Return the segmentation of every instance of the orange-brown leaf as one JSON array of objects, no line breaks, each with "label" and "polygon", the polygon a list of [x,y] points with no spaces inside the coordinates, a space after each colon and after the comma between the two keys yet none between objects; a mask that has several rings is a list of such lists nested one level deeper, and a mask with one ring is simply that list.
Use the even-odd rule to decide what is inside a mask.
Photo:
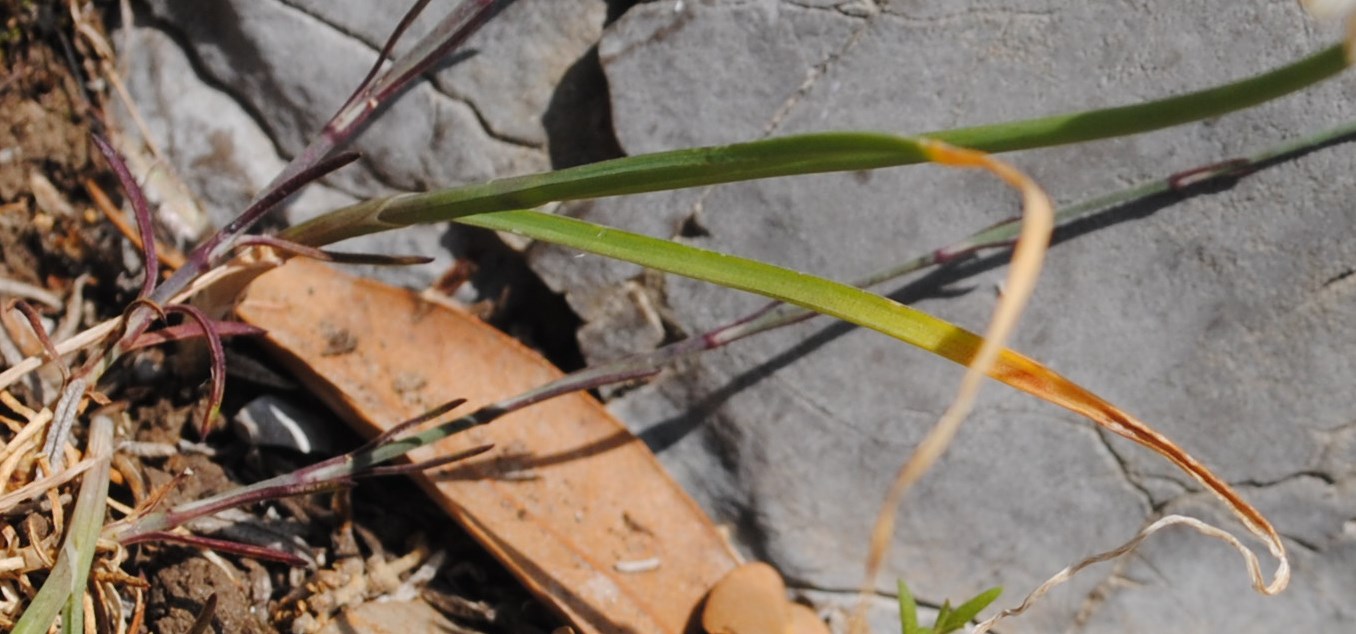
[{"label": "orange-brown leaf", "polygon": [[[667,475],[649,450],[590,396],[576,393],[536,405],[411,454],[412,460],[423,460],[493,442],[495,450],[448,470],[416,476],[435,501],[498,557],[527,587],[569,619],[582,632],[678,633],[684,631],[703,594],[737,564],[733,554],[702,511]],[[373,435],[438,403],[461,397],[474,407],[511,396],[559,377],[561,373],[529,349],[461,311],[423,300],[411,292],[344,275],[317,263],[298,259],[254,281],[237,310],[242,320],[270,331],[266,341],[312,390],[364,434]]]}]

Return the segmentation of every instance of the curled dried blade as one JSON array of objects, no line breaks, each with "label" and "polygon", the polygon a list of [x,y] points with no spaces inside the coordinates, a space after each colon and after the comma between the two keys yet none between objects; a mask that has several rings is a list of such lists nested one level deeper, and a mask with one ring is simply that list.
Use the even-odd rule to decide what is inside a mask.
[{"label": "curled dried blade", "polygon": [[198,324],[204,336],[209,348],[211,366],[210,371],[211,389],[209,399],[209,406],[199,429],[201,437],[205,438],[212,430],[212,426],[218,414],[224,395],[225,367],[225,355],[220,336],[213,322],[199,309],[190,305],[172,305],[165,308],[167,312],[181,313]]},{"label": "curled dried blade", "polygon": [[[119,324],[122,329],[119,339],[119,348],[120,352],[126,352],[133,343],[144,335],[146,330],[156,321],[164,322],[166,318],[166,310],[161,304],[149,298],[136,298],[124,310]],[[86,363],[85,371],[90,370],[99,359],[92,356]],[[139,313],[138,309],[143,309],[154,315],[154,320]]]},{"label": "curled dried blade", "polygon": [[143,266],[145,274],[142,286],[138,294],[140,298],[148,297],[158,281],[159,271],[159,260],[156,253],[156,245],[149,207],[143,192],[119,154],[99,135],[95,134],[92,138],[96,146],[108,162],[113,170],[132,207],[137,223],[143,258]]},{"label": "curled dried blade", "polygon": [[1036,183],[1009,164],[977,151],[957,148],[938,142],[924,141],[924,148],[931,162],[954,167],[986,169],[1021,193],[1024,210],[1020,233],[1015,244],[1004,291],[980,346],[969,362],[955,398],[938,422],[924,437],[897,475],[882,505],[873,529],[860,602],[852,620],[851,631],[866,632],[867,597],[874,597],[875,582],[892,542],[896,512],[905,494],[944,453],[973,405],[985,376],[993,366],[1015,328],[1021,313],[1034,290],[1054,226],[1054,208],[1048,197]]},{"label": "curled dried blade", "polygon": [[1347,56],[1350,61],[1356,62],[1356,0],[1300,0],[1301,5],[1313,16],[1320,19],[1334,21],[1345,19],[1347,28],[1344,43]]},{"label": "curled dried blade", "polygon": [[1265,585],[1260,563],[1255,554],[1230,533],[1195,518],[1178,515],[1170,515],[1159,519],[1142,529],[1131,539],[1117,548],[1094,555],[1061,570],[1030,593],[1017,608],[1006,609],[978,624],[971,634],[984,634],[990,631],[994,625],[1005,619],[1025,612],[1051,590],[1064,583],[1089,566],[1120,557],[1132,551],[1155,532],[1167,527],[1180,524],[1193,529],[1204,535],[1224,542],[1240,553],[1255,587],[1260,588]]},{"label": "curled dried blade", "polygon": [[[1176,465],[1226,504],[1237,519],[1256,537],[1265,543],[1278,564],[1271,583],[1267,584],[1260,576],[1253,580],[1253,587],[1262,594],[1273,595],[1285,590],[1290,578],[1290,566],[1283,541],[1269,521],[1230,486],[1187,452],[1143,422],[1036,362],[1011,350],[1004,350],[990,374],[994,378],[1086,417],[1111,432],[1148,448]],[[975,342],[958,342],[960,346],[969,347]]]},{"label": "curled dried blade", "polygon": [[162,305],[148,298],[137,298],[128,304],[127,308],[124,311],[124,315],[131,314],[135,308],[145,308],[155,314],[157,320],[162,321],[166,320],[166,312]]}]

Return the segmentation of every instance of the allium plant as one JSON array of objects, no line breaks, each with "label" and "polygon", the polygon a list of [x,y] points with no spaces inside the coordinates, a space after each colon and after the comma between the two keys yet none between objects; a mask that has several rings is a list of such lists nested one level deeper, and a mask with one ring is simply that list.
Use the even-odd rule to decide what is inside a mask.
[{"label": "allium plant", "polygon": [[[891,533],[894,503],[943,451],[965,414],[984,374],[1070,410],[1167,458],[1220,498],[1281,563],[1268,584],[1253,553],[1243,548],[1256,589],[1269,594],[1282,591],[1289,577],[1284,547],[1270,523],[1210,470],[1143,423],[1033,360],[1002,347],[1033,285],[1052,227],[1137,199],[1169,192],[1187,193],[1208,182],[1237,178],[1277,160],[1354,134],[1353,125],[1252,155],[1181,173],[1055,211],[1036,183],[990,154],[1142,133],[1247,108],[1304,88],[1340,73],[1349,63],[1348,51],[1339,44],[1271,72],[1205,90],[1141,104],[908,136],[863,132],[826,132],[628,157],[583,166],[436,191],[378,198],[337,210],[270,237],[249,234],[261,219],[295,192],[352,162],[358,155],[343,151],[369,121],[512,0],[465,0],[405,54],[388,63],[397,42],[428,2],[419,0],[396,26],[372,69],[321,132],[238,217],[196,248],[169,278],[160,282],[150,208],[117,152],[101,139],[94,141],[116,174],[136,219],[142,248],[144,280],[122,316],[54,345],[31,310],[20,304],[46,350],[0,373],[0,391],[48,362],[62,367],[63,386],[46,406],[52,413],[43,456],[57,472],[79,469],[84,478],[60,558],[14,631],[46,633],[62,610],[67,631],[82,631],[84,583],[99,539],[125,545],[152,540],[171,540],[297,564],[290,554],[173,531],[192,519],[268,499],[351,486],[360,478],[407,473],[467,458],[488,446],[418,464],[387,465],[409,451],[561,394],[653,375],[670,362],[821,313],[890,335],[969,368],[955,403],[904,467],[877,524],[866,584],[872,585]],[[104,400],[95,387],[117,360],[143,347],[186,338],[205,339],[211,358],[211,387],[200,433],[212,431],[224,389],[223,337],[258,335],[257,330],[223,319],[231,294],[205,305],[185,303],[207,289],[236,289],[289,256],[385,264],[413,263],[423,258],[326,252],[324,246],[350,237],[417,224],[449,221],[505,231],[766,296],[774,302],[749,316],[660,349],[589,368],[418,432],[414,427],[447,417],[459,400],[398,426],[355,451],[268,480],[173,508],[162,508],[156,497],[124,519],[104,524],[113,413],[94,411],[85,460],[71,466],[62,463],[82,399]],[[925,162],[987,170],[1023,194],[1023,216],[977,232],[964,240],[868,275],[851,286],[763,263],[532,210],[547,203],[814,173],[895,167]],[[1006,292],[990,330],[983,337],[861,288],[988,251],[1011,249],[1016,253]],[[156,328],[171,314],[182,315],[182,323]]]}]

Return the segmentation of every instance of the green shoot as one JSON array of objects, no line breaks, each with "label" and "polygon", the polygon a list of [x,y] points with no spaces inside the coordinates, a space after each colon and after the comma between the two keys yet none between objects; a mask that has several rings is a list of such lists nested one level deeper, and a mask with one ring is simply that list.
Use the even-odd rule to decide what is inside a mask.
[{"label": "green shoot", "polygon": [[63,614],[63,630],[69,632],[85,632],[83,601],[97,542],[104,519],[110,476],[114,428],[113,420],[108,414],[95,413],[91,425],[87,459],[96,461],[95,465],[85,474],[72,516],[71,525],[56,562],[36,596],[15,626],[14,634],[44,634],[51,629],[59,612]]},{"label": "green shoot", "polygon": [[1002,587],[990,588],[971,598],[958,607],[952,608],[949,601],[943,603],[932,627],[922,627],[918,625],[917,604],[906,583],[901,578],[898,582],[898,597],[902,630],[902,634],[947,634],[961,629],[977,617],[979,612],[995,601],[1002,593]]}]

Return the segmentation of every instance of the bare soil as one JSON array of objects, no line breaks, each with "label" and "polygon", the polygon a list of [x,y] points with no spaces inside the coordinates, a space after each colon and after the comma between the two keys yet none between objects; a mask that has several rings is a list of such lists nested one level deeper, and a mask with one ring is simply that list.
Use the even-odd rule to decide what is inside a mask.
[{"label": "bare soil", "polygon": [[[209,632],[317,631],[343,610],[396,592],[373,580],[413,560],[414,567],[393,574],[401,584],[435,556],[432,579],[401,589],[439,609],[461,632],[550,632],[559,623],[410,483],[400,478],[364,482],[354,490],[261,504],[223,522],[194,529],[220,539],[274,541],[314,562],[304,569],[177,545],[133,545],[121,569],[128,575],[110,583],[124,601],[138,604],[139,617],[130,610],[123,621],[157,632],[186,632],[215,595]],[[85,184],[89,180],[119,199],[117,184],[91,144],[91,134],[100,129],[107,88],[74,33],[66,4],[0,0],[0,16],[6,16],[0,40],[5,75],[0,76],[0,278],[31,284],[67,300],[81,274],[89,274],[77,318],[84,327],[118,314],[134,295],[141,273],[135,248],[96,210]],[[128,363],[115,382],[99,387],[111,400],[127,402],[130,425],[118,431],[119,441],[136,441],[119,450],[110,498],[129,507],[144,504],[159,491],[169,491],[164,503],[187,501],[271,476],[323,458],[249,446],[231,434],[219,433],[200,444],[193,430],[203,405],[206,361],[188,345],[152,351]],[[13,528],[20,546],[43,533],[19,528],[27,523],[50,526],[51,503],[38,503],[13,508],[0,522],[0,528]],[[273,387],[235,379],[229,381],[225,413]],[[31,595],[46,576],[41,569],[22,573],[0,573],[0,580]],[[9,392],[35,410],[52,398],[17,385]],[[232,349],[235,356],[250,359],[281,375],[284,371],[243,344]],[[336,420],[334,433],[341,447],[355,447],[359,441]],[[9,629],[26,600],[0,616],[0,631]],[[61,489],[67,518],[77,481]],[[20,319],[1,325],[13,336],[26,327]],[[0,414],[18,420],[21,413],[0,405]],[[64,319],[60,308],[47,309],[55,322]],[[44,543],[57,544],[60,536],[48,535]],[[13,432],[0,429],[7,442]]]}]

